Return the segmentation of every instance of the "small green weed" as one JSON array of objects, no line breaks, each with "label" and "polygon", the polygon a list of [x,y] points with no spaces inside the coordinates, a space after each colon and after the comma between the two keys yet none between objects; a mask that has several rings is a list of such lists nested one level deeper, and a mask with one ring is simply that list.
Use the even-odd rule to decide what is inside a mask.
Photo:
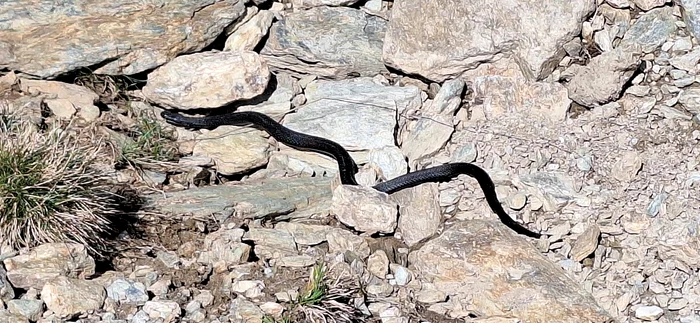
[{"label": "small green weed", "polygon": [[126,142],[120,147],[121,149],[118,162],[139,165],[155,162],[166,162],[174,160],[177,155],[177,150],[173,147],[171,142],[167,137],[159,123],[153,120],[143,117],[139,117],[137,122],[133,129],[130,131],[129,136],[132,140]]}]

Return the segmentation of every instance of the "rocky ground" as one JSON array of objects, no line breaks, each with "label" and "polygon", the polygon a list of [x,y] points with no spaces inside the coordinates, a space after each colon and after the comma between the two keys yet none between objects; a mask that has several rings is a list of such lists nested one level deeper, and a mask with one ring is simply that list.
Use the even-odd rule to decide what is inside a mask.
[{"label": "rocky ground", "polygon": [[[10,116],[35,125],[37,134],[57,125],[83,146],[96,146],[100,154],[93,166],[133,198],[113,225],[129,224],[108,242],[109,252],[99,253],[91,243],[57,241],[18,247],[4,241],[0,254],[0,322],[700,322],[700,236],[700,78],[700,2],[691,0],[454,1],[214,0],[143,2],[121,0],[53,3],[30,1],[0,2],[0,81],[1,133],[8,133]],[[264,112],[291,129],[331,139],[346,147],[360,166],[357,186],[339,186],[336,161],[319,154],[294,150],[252,127],[223,126],[198,132],[170,126],[159,115],[165,108],[203,116],[236,110]],[[416,170],[449,162],[472,162],[489,171],[501,201],[513,218],[545,236],[539,240],[521,237],[502,225],[488,206],[478,183],[466,175],[445,183],[428,183],[387,196],[366,186]]]}]

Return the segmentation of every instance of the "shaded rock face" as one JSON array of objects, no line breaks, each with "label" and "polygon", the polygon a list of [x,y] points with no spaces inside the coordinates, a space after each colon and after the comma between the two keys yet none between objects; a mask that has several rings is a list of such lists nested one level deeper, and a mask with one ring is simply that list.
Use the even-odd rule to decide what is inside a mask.
[{"label": "shaded rock face", "polygon": [[560,267],[548,261],[525,239],[514,234],[499,223],[480,220],[474,220],[467,222],[459,222],[409,256],[409,261],[415,268],[414,272],[422,278],[432,283],[437,290],[460,300],[464,308],[472,308],[480,310],[485,316],[512,315],[526,322],[569,321],[576,319],[580,322],[605,322],[613,320],[596,302],[591,295],[578,288],[576,282],[572,281]]},{"label": "shaded rock face", "polygon": [[133,74],[157,67],[179,54],[200,50],[215,40],[222,31],[245,12],[244,1],[232,0],[195,0],[191,1],[165,1],[161,6],[139,1],[73,1],[69,3],[51,4],[47,2],[6,1],[0,2],[0,68],[6,68],[48,79],[84,67],[98,67],[94,72],[106,74]]},{"label": "shaded rock face", "polygon": [[488,2],[467,0],[463,1],[400,1],[395,1],[383,48],[383,57],[387,65],[405,72],[418,74],[434,81],[440,82],[459,76],[467,70],[472,69],[485,62],[495,62],[503,55],[514,55],[524,73],[531,77],[538,79],[545,77],[551,72],[564,55],[562,45],[580,33],[583,20],[595,9],[595,1],[585,0],[558,2],[525,0]]}]

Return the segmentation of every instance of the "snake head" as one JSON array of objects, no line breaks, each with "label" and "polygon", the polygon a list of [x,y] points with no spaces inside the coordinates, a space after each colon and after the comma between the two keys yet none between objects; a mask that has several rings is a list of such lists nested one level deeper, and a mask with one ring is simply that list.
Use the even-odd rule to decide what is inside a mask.
[{"label": "snake head", "polygon": [[172,111],[166,110],[161,111],[161,116],[170,124],[176,126],[193,129],[209,129],[217,127],[216,126],[212,126],[205,124],[207,123],[202,122],[204,118],[198,118],[188,117],[178,113]]}]

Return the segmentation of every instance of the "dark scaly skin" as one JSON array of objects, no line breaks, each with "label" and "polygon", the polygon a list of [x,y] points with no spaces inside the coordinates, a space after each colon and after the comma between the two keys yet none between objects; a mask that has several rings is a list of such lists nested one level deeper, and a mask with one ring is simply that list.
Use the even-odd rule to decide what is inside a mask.
[{"label": "dark scaly skin", "polygon": [[347,151],[340,145],[330,140],[297,132],[283,126],[278,123],[273,119],[263,114],[250,111],[237,112],[229,114],[211,116],[200,118],[187,117],[170,111],[164,110],[160,115],[171,124],[178,126],[197,129],[212,129],[222,125],[235,125],[239,126],[252,124],[261,128],[278,141],[299,150],[308,150],[322,153],[334,158],[337,162],[339,167],[341,180],[342,184],[357,185],[354,175],[358,170],[354,161]]},{"label": "dark scaly skin", "polygon": [[[170,124],[187,128],[202,129],[212,129],[222,125],[245,125],[252,124],[261,128],[278,141],[297,149],[314,151],[328,155],[334,158],[338,163],[341,182],[347,185],[357,185],[355,174],[358,170],[354,161],[347,151],[340,145],[330,140],[297,132],[283,126],[264,114],[248,111],[196,118],[184,116],[174,112],[165,110],[160,115]],[[390,194],[403,189],[416,186],[426,182],[443,182],[451,180],[461,174],[468,175],[476,179],[485,195],[487,201],[492,210],[497,214],[501,222],[518,233],[535,238],[540,238],[541,234],[532,231],[524,227],[511,218],[505,211],[498,200],[495,190],[495,186],[487,172],[474,164],[466,163],[451,163],[412,172],[373,186],[376,190]]]}]

